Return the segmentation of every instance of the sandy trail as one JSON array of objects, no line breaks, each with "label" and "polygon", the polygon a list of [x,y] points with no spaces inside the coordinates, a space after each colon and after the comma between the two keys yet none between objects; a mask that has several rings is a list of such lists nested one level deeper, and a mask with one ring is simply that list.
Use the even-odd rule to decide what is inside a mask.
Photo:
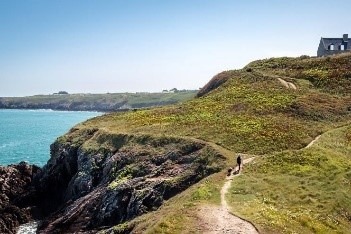
[{"label": "sandy trail", "polygon": [[297,89],[296,85],[292,84],[294,83],[288,82],[286,81],[281,78],[277,78],[282,85],[289,89],[293,89],[295,90]]},{"label": "sandy trail", "polygon": [[321,136],[322,135],[318,135],[315,139],[310,142],[305,148],[306,149],[310,147],[318,141]]},{"label": "sandy trail", "polygon": [[[207,206],[201,207],[199,211],[199,215],[201,220],[201,233],[211,234],[230,233],[255,234],[258,233],[257,229],[250,223],[234,215],[229,212],[230,207],[228,205],[225,196],[231,185],[231,181],[237,176],[241,174],[231,174],[226,180],[221,190],[221,206]],[[251,162],[254,158],[254,157],[243,160],[244,164]],[[236,166],[235,171],[239,170]]]},{"label": "sandy trail", "polygon": [[[237,176],[241,174],[235,174],[231,173],[231,175],[227,177],[225,182],[221,190],[221,206],[214,206],[212,205],[202,206],[199,210],[200,226],[198,230],[202,233],[211,234],[221,234],[225,233],[242,234],[258,234],[258,230],[249,222],[238,217],[234,215],[229,212],[230,208],[226,201],[225,197],[231,185],[232,180]],[[318,141],[321,135],[319,135],[304,148],[305,149],[310,147]],[[244,160],[242,164],[246,164],[252,161],[256,157],[251,157]],[[239,170],[237,166],[234,170],[235,171]],[[242,154],[242,156],[246,157],[250,156]]]}]

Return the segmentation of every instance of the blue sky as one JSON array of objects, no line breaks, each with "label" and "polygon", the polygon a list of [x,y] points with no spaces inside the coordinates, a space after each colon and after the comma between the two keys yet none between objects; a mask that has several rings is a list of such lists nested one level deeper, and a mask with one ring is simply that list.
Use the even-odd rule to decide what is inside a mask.
[{"label": "blue sky", "polygon": [[184,89],[196,89],[203,86],[216,74],[224,70],[240,68],[252,60],[278,56],[315,55],[320,37],[341,37],[343,33],[351,33],[348,29],[350,24],[349,1],[341,0],[337,2],[312,0],[254,0],[248,1],[220,0],[79,0],[0,0],[0,96],[22,96],[38,94],[48,94],[63,90],[73,93],[90,93],[156,91],[173,88]]}]

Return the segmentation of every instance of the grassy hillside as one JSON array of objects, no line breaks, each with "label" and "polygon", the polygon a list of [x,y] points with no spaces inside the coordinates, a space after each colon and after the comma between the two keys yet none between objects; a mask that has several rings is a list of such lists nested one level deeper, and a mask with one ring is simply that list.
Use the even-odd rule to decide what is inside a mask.
[{"label": "grassy hillside", "polygon": [[106,128],[113,131],[119,131],[135,133],[146,133],[189,136],[213,142],[238,152],[262,154],[274,151],[300,148],[306,145],[316,136],[348,120],[349,114],[350,97],[324,93],[317,89],[303,87],[298,90],[287,89],[278,82],[276,78],[267,76],[256,72],[233,71],[227,74],[231,77],[226,83],[206,96],[186,102],[181,105],[157,108],[152,110],[143,110],[135,111],[124,114],[117,114],[107,115],[83,124],[89,127]]},{"label": "grassy hillside", "polygon": [[[181,104],[147,110],[141,110],[105,115],[80,124],[77,128],[98,128],[117,133],[142,134],[177,136],[200,139],[230,150],[226,152],[229,166],[233,163],[233,158],[236,152],[260,155],[254,164],[248,168],[231,190],[230,197],[234,212],[245,217],[259,227],[262,232],[285,232],[290,233],[313,232],[327,233],[332,232],[344,232],[351,229],[350,184],[350,127],[333,130],[343,126],[350,126],[351,120],[350,74],[351,54],[322,58],[281,58],[256,61],[241,70],[227,71],[212,80],[215,84],[209,83],[201,93],[200,97]],[[148,221],[143,220],[136,228],[145,231],[157,230],[164,233],[177,233],[181,230],[196,231],[196,207],[203,203],[218,203],[218,193],[224,177],[224,171],[208,178],[167,202],[160,210],[149,215]],[[318,145],[305,150],[300,150],[317,136],[326,132]],[[297,89],[287,89],[277,78],[283,79],[296,85]]]},{"label": "grassy hillside", "polygon": [[313,85],[315,87],[319,88],[328,93],[349,94],[351,87],[351,72],[350,55],[348,54],[342,54],[334,57],[318,58],[310,58],[306,56],[302,56],[298,59],[285,57],[281,58],[274,58],[255,61],[247,65],[246,69],[258,70],[265,73],[272,74],[310,81]]},{"label": "grassy hillside", "polygon": [[196,90],[189,90],[185,91],[181,91],[174,93],[122,93],[100,94],[74,94],[52,95],[40,95],[25,97],[6,97],[0,98],[0,108],[34,109],[44,109],[67,110],[100,111],[116,111],[122,109],[129,109],[159,106],[178,103],[192,98],[196,95]]},{"label": "grassy hillside", "polygon": [[270,233],[274,232],[283,233],[349,233],[351,224],[351,145],[350,137],[351,127],[344,127],[326,132],[311,148],[294,151],[287,151],[266,155],[247,167],[244,174],[235,181],[231,189],[229,199],[235,212],[254,222],[262,232]]}]

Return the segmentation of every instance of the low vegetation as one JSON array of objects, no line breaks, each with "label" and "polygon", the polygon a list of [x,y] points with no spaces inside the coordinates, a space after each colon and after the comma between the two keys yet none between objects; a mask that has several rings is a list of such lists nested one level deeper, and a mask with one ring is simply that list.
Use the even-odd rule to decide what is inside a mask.
[{"label": "low vegetation", "polygon": [[[252,165],[245,167],[245,173],[235,181],[228,197],[235,213],[251,221],[264,233],[304,233],[308,232],[329,233],[344,233],[351,229],[350,164],[350,149],[351,135],[350,131],[351,115],[351,81],[350,76],[351,54],[321,58],[276,58],[253,62],[243,69],[221,73],[208,84],[198,97],[181,104],[151,109],[109,114],[82,123],[76,128],[99,129],[119,133],[174,136],[202,140],[221,148],[227,157],[227,165],[233,165],[233,158],[236,152],[259,155]],[[177,196],[169,200],[158,210],[128,223],[123,227],[133,224],[134,229],[151,233],[155,232],[162,233],[196,232],[196,225],[198,221],[197,207],[204,203],[219,204],[219,193],[226,171],[224,166],[223,171],[206,178]],[[279,78],[294,83],[298,89],[287,89],[276,79]],[[319,142],[313,147],[301,150],[319,134],[323,134]]]},{"label": "low vegetation", "polygon": [[228,81],[210,94],[178,105],[147,110],[131,111],[127,113],[106,115],[83,124],[89,127],[105,128],[109,130],[126,132],[139,133],[176,135],[193,137],[213,142],[238,152],[259,154],[288,149],[298,149],[306,145],[317,135],[347,120],[350,113],[348,110],[350,97],[345,97],[321,92],[317,89],[287,90],[273,77],[269,77],[258,73],[250,73],[242,71],[231,72],[231,76]]},{"label": "low vegetation", "polygon": [[245,173],[233,182],[229,197],[234,212],[254,222],[263,233],[311,233],[348,233],[350,229],[351,213],[351,147],[346,136],[350,131],[350,127],[343,127],[323,134],[319,140],[311,148],[294,151],[287,151],[266,155],[245,168]]},{"label": "low vegetation", "polygon": [[253,70],[258,70],[262,72],[266,72],[270,74],[274,74],[299,79],[309,80],[314,86],[321,89],[326,92],[341,94],[348,94],[351,88],[351,72],[350,67],[351,61],[350,54],[348,53],[331,57],[311,58],[302,55],[300,58],[290,58],[286,57],[280,58],[274,58],[256,61],[249,64],[246,68],[249,68]]}]

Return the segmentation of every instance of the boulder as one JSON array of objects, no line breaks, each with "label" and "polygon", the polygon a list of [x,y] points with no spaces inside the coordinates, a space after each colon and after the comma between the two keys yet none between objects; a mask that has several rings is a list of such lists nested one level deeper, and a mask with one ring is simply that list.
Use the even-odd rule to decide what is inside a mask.
[{"label": "boulder", "polygon": [[35,209],[36,197],[34,189],[31,185],[33,177],[40,171],[40,168],[34,165],[30,165],[24,162],[22,162],[17,165],[11,165],[4,167],[0,166],[0,233],[15,233],[19,225],[28,222],[33,219],[33,216],[39,216]]}]

